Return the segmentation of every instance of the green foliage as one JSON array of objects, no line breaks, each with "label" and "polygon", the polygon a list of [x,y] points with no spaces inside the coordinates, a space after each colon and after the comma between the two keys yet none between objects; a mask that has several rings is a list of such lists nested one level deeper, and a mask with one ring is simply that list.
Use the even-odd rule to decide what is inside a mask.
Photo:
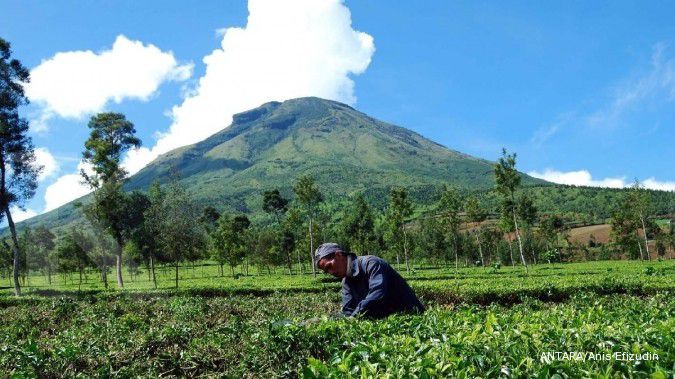
[{"label": "green foliage", "polygon": [[195,260],[201,257],[205,249],[207,241],[205,228],[203,224],[198,222],[201,211],[178,180],[174,180],[166,188],[162,188],[158,183],[154,184],[149,193],[150,204],[144,215],[147,225],[148,231],[154,235],[156,247],[161,253],[160,259],[166,262],[172,262],[175,266],[175,286],[178,287],[178,264],[185,260]]},{"label": "green foliage", "polygon": [[98,188],[104,183],[122,179],[126,176],[120,165],[121,154],[131,148],[137,148],[141,146],[141,141],[134,136],[135,132],[134,126],[122,113],[100,113],[91,117],[88,126],[91,131],[89,138],[85,142],[83,156],[84,162],[91,164],[94,174],[87,173],[83,168],[81,174],[85,181],[93,188]]},{"label": "green foliage", "polygon": [[211,241],[212,257],[219,263],[227,263],[231,266],[234,277],[234,267],[240,264],[245,256],[248,249],[248,244],[246,232],[251,223],[245,215],[231,216],[226,214],[221,216],[218,220],[216,228],[211,235]]},{"label": "green foliage", "polygon": [[[51,377],[94,376],[152,377],[163,376],[194,377],[388,377],[497,377],[502,376],[525,377],[589,377],[601,373],[609,377],[668,377],[673,374],[675,340],[672,333],[672,315],[675,310],[672,262],[654,262],[648,273],[643,265],[632,261],[534,266],[528,278],[507,266],[490,273],[481,268],[462,269],[458,278],[449,271],[425,270],[407,279],[430,309],[422,315],[394,315],[379,321],[332,318],[339,309],[339,283],[324,284],[307,276],[262,276],[235,278],[216,278],[212,275],[184,290],[66,294],[45,297],[30,294],[20,300],[0,295],[0,343],[0,371],[11,376]],[[609,355],[618,352],[658,354],[659,360],[596,360],[574,361],[556,360],[541,354],[550,351],[587,351]]]},{"label": "green foliage", "polygon": [[16,230],[10,209],[13,205],[22,210],[26,201],[34,196],[37,186],[37,177],[43,168],[37,164],[32,139],[28,135],[29,125],[27,121],[19,116],[18,110],[20,106],[27,104],[28,100],[25,96],[23,85],[29,82],[29,71],[16,59],[11,59],[11,44],[0,37],[0,223],[6,218],[12,237],[14,281],[15,293],[18,297],[21,293],[18,277],[20,254]]},{"label": "green foliage", "polygon": [[346,209],[341,228],[347,242],[345,247],[349,250],[361,255],[374,253],[377,249],[377,237],[375,233],[375,221],[371,209],[361,194],[357,194],[354,198],[352,205]]}]

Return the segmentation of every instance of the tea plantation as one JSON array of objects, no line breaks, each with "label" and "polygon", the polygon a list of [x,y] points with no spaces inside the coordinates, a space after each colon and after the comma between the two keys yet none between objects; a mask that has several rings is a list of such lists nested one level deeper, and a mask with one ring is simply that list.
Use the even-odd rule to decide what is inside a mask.
[{"label": "tea plantation", "polygon": [[31,277],[25,296],[15,299],[7,288],[0,297],[0,372],[7,377],[276,377],[338,378],[349,377],[484,377],[612,377],[673,378],[675,368],[675,261],[645,263],[620,261],[534,266],[529,275],[517,268],[484,269],[480,268],[419,270],[405,277],[430,309],[422,315],[396,315],[377,321],[336,318],[339,308],[339,284],[326,276],[252,275],[238,278],[220,278],[212,266],[183,269],[180,289],[171,289],[171,271],[159,280],[159,290],[143,275],[137,276],[126,291],[102,290],[93,278],[84,279],[55,277],[51,288],[43,278]]}]

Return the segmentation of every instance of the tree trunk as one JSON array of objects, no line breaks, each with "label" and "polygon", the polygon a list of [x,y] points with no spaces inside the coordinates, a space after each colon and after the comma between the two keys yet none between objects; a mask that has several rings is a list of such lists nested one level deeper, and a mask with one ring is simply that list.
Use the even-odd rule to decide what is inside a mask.
[{"label": "tree trunk", "polygon": [[410,264],[408,255],[407,244],[407,235],[406,231],[405,224],[403,224],[403,231],[404,241],[403,245],[404,251],[404,256],[406,267],[406,271],[409,275],[410,271]]},{"label": "tree trunk", "polygon": [[78,291],[81,291],[81,288],[83,276],[83,269],[84,268],[80,267],[79,272],[79,276]]},{"label": "tree trunk", "polygon": [[457,278],[458,272],[458,249],[457,236],[455,236],[454,239],[454,243],[455,261],[455,275]]},{"label": "tree trunk", "polygon": [[480,238],[478,233],[477,232],[476,237],[477,243],[479,248],[479,252],[482,266],[485,267],[485,263],[483,255],[481,243]]},{"label": "tree trunk", "polygon": [[221,262],[220,265],[220,276],[223,277],[224,277],[224,268],[223,270],[224,263]]},{"label": "tree trunk", "polygon": [[648,244],[648,240],[646,228],[644,220],[644,218],[641,213],[640,218],[642,225],[645,243],[646,252],[647,258],[650,262],[651,260]]},{"label": "tree trunk", "polygon": [[315,279],[317,274],[316,271],[316,266],[314,261],[313,236],[313,221],[311,216],[310,215],[309,222],[310,246],[310,260],[312,267],[312,272]]},{"label": "tree trunk", "polygon": [[529,273],[529,271],[527,263],[525,259],[522,245],[522,241],[520,236],[515,209],[512,212],[516,234],[518,241],[519,246],[519,250],[522,262],[526,269],[526,273]]},{"label": "tree trunk", "polygon": [[19,273],[20,263],[19,259],[20,257],[20,253],[16,230],[8,205],[4,210],[6,215],[11,234],[13,244],[12,248],[13,252],[13,276],[14,284],[15,296],[21,296],[21,289],[19,281]]},{"label": "tree trunk", "polygon": [[176,261],[175,266],[175,288],[178,289],[179,271],[179,265],[178,261]]},{"label": "tree trunk", "polygon": [[122,274],[122,254],[121,245],[119,245],[118,250],[119,250],[116,255],[116,269],[117,281],[118,287],[123,289],[124,287],[123,279]]},{"label": "tree trunk", "polygon": [[638,244],[640,256],[641,261],[642,260],[644,260],[643,251],[641,247],[641,244],[639,240],[639,234],[636,230],[636,234],[638,235]]},{"label": "tree trunk", "polygon": [[108,289],[107,272],[107,266],[104,262],[102,268],[101,272],[102,276],[102,280],[104,284],[104,288],[107,290]]},{"label": "tree trunk", "polygon": [[304,274],[304,264],[303,266],[301,259],[300,252],[301,251],[297,250],[297,258],[299,266],[299,267],[301,274]]},{"label": "tree trunk", "polygon": [[51,268],[48,264],[47,268],[48,280],[48,282],[50,286],[52,285],[51,274]]},{"label": "tree trunk", "polygon": [[512,267],[515,267],[515,262],[513,256],[512,242],[510,238],[510,237],[507,236],[507,240],[509,247],[510,254],[510,258],[512,265]]},{"label": "tree trunk", "polygon": [[157,286],[157,282],[155,272],[154,259],[152,255],[150,255],[150,269],[152,273],[152,280],[154,284],[154,287],[156,290]]}]

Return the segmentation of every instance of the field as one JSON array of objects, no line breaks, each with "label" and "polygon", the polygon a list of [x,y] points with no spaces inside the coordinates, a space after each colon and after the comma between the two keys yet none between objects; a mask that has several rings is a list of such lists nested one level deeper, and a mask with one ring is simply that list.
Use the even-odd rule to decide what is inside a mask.
[{"label": "field", "polygon": [[[145,273],[127,281],[127,289],[103,291],[91,272],[78,293],[79,277],[54,277],[53,287],[47,286],[43,277],[31,277],[24,297],[16,299],[5,289],[0,296],[0,371],[14,377],[104,376],[125,377],[185,376],[190,377],[489,377],[629,377],[672,378],[675,371],[675,261],[643,262],[614,261],[534,266],[527,277],[520,268],[464,268],[455,274],[453,269],[418,269],[406,278],[430,309],[422,315],[397,315],[378,321],[333,318],[339,310],[339,284],[325,276],[268,274],[225,278],[217,276],[217,265],[182,269],[179,290],[172,289],[171,270],[161,273],[158,289],[154,290]],[[581,352],[585,355],[557,356],[553,353]]]}]

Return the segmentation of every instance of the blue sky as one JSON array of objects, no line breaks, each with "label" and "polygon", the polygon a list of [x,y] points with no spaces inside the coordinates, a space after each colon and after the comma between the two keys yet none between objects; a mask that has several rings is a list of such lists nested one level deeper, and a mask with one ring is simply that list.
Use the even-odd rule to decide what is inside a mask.
[{"label": "blue sky", "polygon": [[303,0],[283,2],[264,1],[218,1],[181,2],[177,1],[58,1],[48,2],[4,0],[0,2],[0,35],[12,43],[13,55],[34,71],[29,94],[33,103],[22,111],[31,122],[34,142],[48,168],[35,198],[28,203],[26,217],[51,209],[81,193],[76,175],[90,115],[100,110],[123,112],[133,121],[146,149],[127,161],[132,172],[160,153],[226,126],[232,113],[267,102],[309,94],[347,102],[373,117],[409,128],[452,149],[494,161],[503,147],[518,153],[519,170],[562,183],[623,187],[637,178],[649,187],[675,190],[675,29],[673,4],[652,2],[450,2],[446,1],[410,2]]}]

